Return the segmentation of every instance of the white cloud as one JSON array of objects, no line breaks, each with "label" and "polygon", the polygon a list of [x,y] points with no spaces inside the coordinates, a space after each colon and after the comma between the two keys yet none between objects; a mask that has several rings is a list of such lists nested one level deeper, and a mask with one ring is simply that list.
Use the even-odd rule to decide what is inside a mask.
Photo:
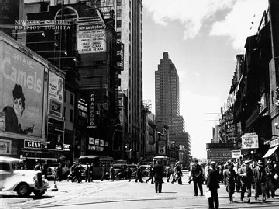
[{"label": "white cloud", "polygon": [[263,10],[267,9],[268,4],[268,0],[238,0],[235,4],[233,8],[227,15],[224,20],[214,23],[210,34],[213,35],[229,36],[231,38],[234,49],[243,49],[245,44],[246,37],[255,34],[258,27],[263,14]]},{"label": "white cloud", "polygon": [[198,33],[202,25],[203,21],[215,14],[217,11],[229,8],[231,8],[236,0],[175,0],[143,0],[143,4],[145,8],[146,8],[153,14],[153,18],[156,23],[164,25],[167,25],[168,21],[177,20],[184,25],[184,35],[185,39],[195,37]]}]

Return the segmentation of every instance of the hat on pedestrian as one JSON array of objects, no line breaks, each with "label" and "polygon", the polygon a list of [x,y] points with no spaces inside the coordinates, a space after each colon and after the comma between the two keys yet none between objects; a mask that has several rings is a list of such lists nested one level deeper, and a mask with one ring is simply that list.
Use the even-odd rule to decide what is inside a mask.
[{"label": "hat on pedestrian", "polygon": [[211,161],[210,163],[211,165],[215,165],[217,163],[215,161]]},{"label": "hat on pedestrian", "polygon": [[258,163],[256,163],[260,166],[263,166],[263,164],[262,160],[258,160]]}]

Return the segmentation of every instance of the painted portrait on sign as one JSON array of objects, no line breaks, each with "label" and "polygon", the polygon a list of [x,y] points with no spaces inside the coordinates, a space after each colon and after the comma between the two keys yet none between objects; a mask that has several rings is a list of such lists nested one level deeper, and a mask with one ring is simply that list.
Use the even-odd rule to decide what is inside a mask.
[{"label": "painted portrait on sign", "polygon": [[9,132],[40,137],[42,136],[42,122],[43,100],[43,85],[44,67],[40,64],[19,51],[2,42],[0,45],[0,111],[3,116],[4,114],[4,131]]}]

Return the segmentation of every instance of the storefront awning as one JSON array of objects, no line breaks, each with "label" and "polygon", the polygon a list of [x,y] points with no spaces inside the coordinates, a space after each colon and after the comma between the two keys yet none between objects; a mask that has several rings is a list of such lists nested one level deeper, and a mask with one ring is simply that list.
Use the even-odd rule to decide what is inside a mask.
[{"label": "storefront awning", "polygon": [[274,147],[269,149],[265,155],[262,157],[265,158],[269,157],[277,150],[278,146],[277,146]]}]

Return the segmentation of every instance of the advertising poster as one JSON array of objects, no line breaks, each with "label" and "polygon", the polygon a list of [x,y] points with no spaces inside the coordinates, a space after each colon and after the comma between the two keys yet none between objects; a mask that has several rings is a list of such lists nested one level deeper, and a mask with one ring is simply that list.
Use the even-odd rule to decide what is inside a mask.
[{"label": "advertising poster", "polygon": [[60,118],[63,116],[63,101],[64,83],[63,78],[50,71],[49,74],[49,98],[49,114]]},{"label": "advertising poster", "polygon": [[11,147],[12,143],[11,140],[8,140],[0,139],[0,155],[7,155],[11,154],[11,149],[12,145]]},{"label": "advertising poster", "polygon": [[5,121],[5,132],[10,132],[19,134],[28,135],[39,137],[42,137],[42,132],[43,90],[44,70],[44,66],[15,49],[4,42],[0,42],[0,111],[2,116],[5,115],[5,119],[1,118],[1,122]]},{"label": "advertising poster", "polygon": [[98,24],[90,22],[86,22],[88,23],[79,23],[78,25],[77,38],[77,49],[80,54],[106,52],[106,36],[104,27],[102,24]]},{"label": "advertising poster", "polygon": [[241,138],[242,138],[242,149],[255,149],[259,148],[258,137],[258,135],[254,133],[248,133],[244,134]]}]

